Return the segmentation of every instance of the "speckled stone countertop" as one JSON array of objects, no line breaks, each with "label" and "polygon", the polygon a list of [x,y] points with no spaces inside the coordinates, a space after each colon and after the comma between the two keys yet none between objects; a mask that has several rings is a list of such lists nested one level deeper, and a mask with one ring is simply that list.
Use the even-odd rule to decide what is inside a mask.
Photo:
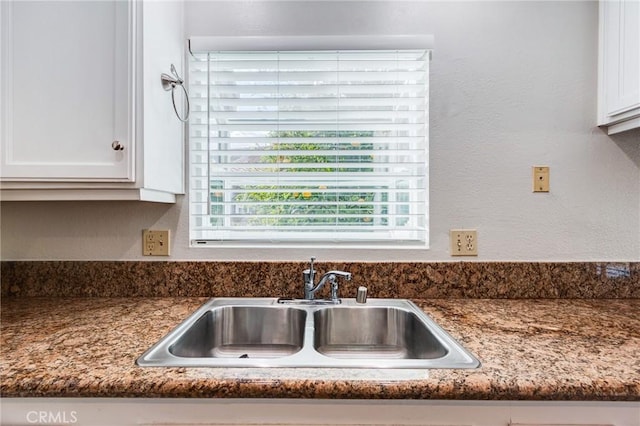
[{"label": "speckled stone countertop", "polygon": [[500,299],[422,299],[414,301],[455,338],[482,361],[482,368],[474,370],[429,370],[428,377],[411,379],[352,379],[348,371],[316,376],[306,371],[291,369],[282,374],[228,369],[141,368],[134,364],[136,358],[204,302],[207,298],[5,298],[1,301],[0,392],[3,397],[154,397],[311,398],[523,400],[599,400],[640,401],[640,299],[599,300],[547,299],[512,300]]},{"label": "speckled stone countertop", "polygon": [[[433,299],[448,298],[510,299],[531,298],[609,299],[626,298],[640,298],[640,262],[315,262],[317,271],[342,270],[352,273],[353,280],[339,284],[341,297],[354,297],[359,286],[367,286],[370,294],[380,298]],[[0,287],[1,297],[273,297],[302,297],[301,271],[309,267],[307,262],[279,262],[123,261],[2,261]]]}]

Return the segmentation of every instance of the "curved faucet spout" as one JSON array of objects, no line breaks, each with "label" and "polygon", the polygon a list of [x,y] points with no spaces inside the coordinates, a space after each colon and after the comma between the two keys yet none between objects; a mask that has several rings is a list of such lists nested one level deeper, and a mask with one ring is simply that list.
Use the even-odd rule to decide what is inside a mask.
[{"label": "curved faucet spout", "polygon": [[312,295],[313,294],[322,288],[326,282],[328,282],[334,286],[334,284],[337,288],[337,277],[341,277],[348,281],[352,280],[351,279],[351,273],[346,272],[342,271],[335,270],[327,272],[323,275],[317,285],[311,291]]},{"label": "curved faucet spout", "polygon": [[323,278],[328,275],[333,275],[343,277],[345,280],[350,281],[352,277],[352,274],[348,272],[336,270],[332,270],[334,271],[330,271],[324,274]]},{"label": "curved faucet spout", "polygon": [[340,303],[337,295],[338,285],[337,277],[341,277],[348,281],[351,280],[352,275],[348,272],[336,270],[329,271],[323,275],[316,285],[314,280],[315,274],[313,267],[314,256],[313,258],[312,256],[310,268],[303,271],[304,287],[304,298],[308,300],[314,300],[316,292],[320,290],[328,281],[331,286],[331,300],[336,303]]}]

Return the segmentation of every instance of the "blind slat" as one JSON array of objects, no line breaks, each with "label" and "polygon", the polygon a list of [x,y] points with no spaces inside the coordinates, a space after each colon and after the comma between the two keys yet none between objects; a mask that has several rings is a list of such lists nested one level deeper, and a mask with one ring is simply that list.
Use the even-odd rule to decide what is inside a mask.
[{"label": "blind slat", "polygon": [[239,123],[243,125],[254,122],[267,122],[271,123],[286,122],[315,123],[313,122],[328,122],[335,123],[336,120],[349,123],[360,122],[370,123],[381,122],[387,122],[400,123],[405,122],[415,123],[424,122],[424,118],[425,114],[424,110],[393,111],[391,115],[389,111],[373,111],[369,110],[363,111],[330,111],[317,110],[297,111],[235,111],[221,110],[219,111],[214,109],[212,121],[224,123],[227,120]]},{"label": "blind slat", "polygon": [[[390,136],[366,137],[351,138],[327,137],[307,137],[303,138],[291,137],[286,137],[279,138],[279,142],[284,142],[288,144],[299,144],[318,143],[323,145],[330,144],[338,146],[347,145],[370,144],[381,149],[392,149],[409,145],[416,148],[413,148],[421,151],[424,149],[420,145],[423,138],[419,137]],[[273,144],[273,137],[251,136],[249,137],[244,135],[236,137],[216,137],[211,140],[213,145],[224,144],[230,146],[261,146]],[[209,138],[195,136],[191,136],[191,142],[210,142]],[[197,127],[193,123],[191,127]]]},{"label": "blind slat", "polygon": [[210,99],[223,99],[244,96],[275,98],[310,99],[314,97],[323,98],[368,98],[389,97],[393,98],[400,97],[423,97],[426,93],[426,84],[405,84],[389,82],[388,84],[361,84],[343,85],[332,83],[286,85],[278,86],[274,84],[230,85],[189,84],[193,92],[200,93],[208,89],[215,93]]},{"label": "blind slat", "polygon": [[385,132],[390,132],[395,131],[401,134],[416,135],[424,131],[424,122],[413,124],[376,123],[371,121],[360,123],[341,123],[338,127],[334,124],[313,122],[303,123],[291,123],[287,122],[273,123],[251,122],[240,124],[209,124],[210,132],[237,132],[241,133],[258,132],[280,132],[284,131],[313,132],[356,132],[363,133],[372,131]]},{"label": "blind slat", "polygon": [[[225,97],[217,96],[210,99],[205,98],[195,97],[191,98],[191,103],[196,112],[207,112],[207,101],[211,102],[208,107],[212,110],[216,110],[223,107],[230,109],[233,107],[240,107],[247,108],[251,107],[268,108],[277,108],[281,111],[296,110],[313,110],[321,108],[324,110],[331,108],[333,110],[353,110],[350,108],[358,108],[358,110],[366,110],[371,109],[378,110],[382,109],[386,110],[392,107],[396,109],[401,107],[408,108],[424,107],[424,103],[421,97],[383,97],[379,98],[367,97],[341,97],[340,102],[336,102],[336,98],[322,97],[315,98],[311,97],[299,98],[259,98],[255,96],[251,98]],[[202,108],[202,111],[198,111],[197,108]]]},{"label": "blind slat", "polygon": [[[321,156],[334,157],[351,156],[355,155],[360,156],[370,156],[374,155],[394,158],[399,158],[409,156],[420,156],[425,152],[418,149],[381,149],[371,150],[367,149],[359,150],[338,149],[334,150],[314,150],[314,155]],[[216,152],[210,153],[212,158],[221,156],[227,158],[231,158],[234,156],[246,155],[271,157],[276,156],[294,156],[300,153],[292,149],[291,143],[285,142],[288,146],[287,149],[254,150],[250,149],[246,150],[238,149],[227,149],[222,153]]]}]

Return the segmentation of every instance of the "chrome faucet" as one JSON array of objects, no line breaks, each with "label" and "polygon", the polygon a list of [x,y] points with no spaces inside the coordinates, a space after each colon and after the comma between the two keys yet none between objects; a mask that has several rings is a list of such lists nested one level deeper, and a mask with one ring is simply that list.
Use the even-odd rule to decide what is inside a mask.
[{"label": "chrome faucet", "polygon": [[317,285],[315,283],[315,274],[314,265],[315,257],[311,257],[310,262],[310,268],[303,271],[304,289],[304,300],[314,300],[316,291],[319,291],[328,281],[331,287],[331,296],[330,300],[334,303],[340,303],[340,300],[337,295],[338,287],[337,277],[342,277],[347,281],[351,280],[351,273],[342,271],[334,270],[328,272],[323,275]]}]

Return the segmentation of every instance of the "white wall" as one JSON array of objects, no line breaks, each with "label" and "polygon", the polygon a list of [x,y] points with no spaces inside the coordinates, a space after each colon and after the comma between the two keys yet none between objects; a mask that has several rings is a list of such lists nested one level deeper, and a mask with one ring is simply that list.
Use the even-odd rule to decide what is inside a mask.
[{"label": "white wall", "polygon": [[[2,259],[61,259],[126,260],[141,259],[141,230],[145,228],[172,229],[172,260],[227,259],[303,260],[313,253],[323,260],[461,260],[448,255],[448,229],[461,226],[478,229],[480,260],[640,260],[640,130],[609,138],[596,126],[597,2],[405,2],[389,1],[282,2],[278,1],[186,2],[186,35],[369,34],[426,33],[435,35],[435,50],[431,65],[430,196],[431,248],[428,252],[410,251],[269,250],[189,249],[187,200],[183,198],[174,206],[127,202],[2,203]],[[531,165],[551,166],[551,191],[548,195],[531,193]]]}]

